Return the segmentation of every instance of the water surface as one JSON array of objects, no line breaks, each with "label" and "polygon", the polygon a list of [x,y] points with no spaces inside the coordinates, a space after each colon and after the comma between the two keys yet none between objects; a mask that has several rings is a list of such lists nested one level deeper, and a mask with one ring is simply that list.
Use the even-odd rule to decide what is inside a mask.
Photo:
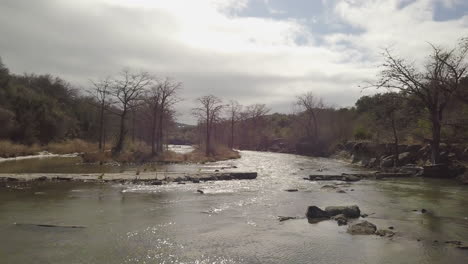
[{"label": "water surface", "polygon": [[[363,181],[339,187],[347,193],[321,190],[321,186],[331,183],[306,181],[301,179],[312,173],[339,173],[360,170],[340,161],[283,154],[242,151],[242,159],[203,165],[203,170],[212,170],[235,166],[241,171],[254,170],[260,174],[256,180],[213,182],[197,184],[155,186],[76,183],[50,183],[8,184],[0,188],[0,263],[327,263],[467,263],[468,252],[443,243],[448,240],[460,240],[468,243],[468,194],[466,186],[459,186],[454,182],[439,180],[410,179]],[[367,219],[381,228],[394,227],[397,235],[392,239],[375,236],[352,236],[346,233],[346,228],[330,220],[310,225],[305,218],[279,222],[277,216],[303,216],[307,206],[349,205],[357,204],[364,213],[371,214]],[[77,225],[86,227],[81,229],[40,227],[32,225],[17,225],[13,223],[34,224]],[[423,208],[430,210],[426,215],[412,210]],[[284,192],[289,188],[298,188],[298,192]],[[196,189],[203,189],[206,194],[198,194]]]}]

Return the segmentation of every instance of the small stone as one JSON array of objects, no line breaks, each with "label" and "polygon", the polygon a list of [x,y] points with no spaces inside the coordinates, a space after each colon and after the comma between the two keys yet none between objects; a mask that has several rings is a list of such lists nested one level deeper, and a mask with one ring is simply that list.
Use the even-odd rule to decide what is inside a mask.
[{"label": "small stone", "polygon": [[360,217],[364,218],[368,217],[368,214],[364,214],[360,215]]},{"label": "small stone", "polygon": [[395,233],[389,230],[381,229],[380,229],[376,231],[375,234],[383,237],[392,237],[396,234]]},{"label": "small stone", "polygon": [[287,189],[284,191],[289,192],[298,192],[298,189]]},{"label": "small stone", "polygon": [[347,223],[347,219],[345,215],[341,214],[339,215],[337,215],[331,218],[336,221],[337,221],[337,222],[339,226],[346,225]]},{"label": "small stone", "polygon": [[449,244],[458,245],[456,246],[461,246],[462,244],[462,242],[460,241],[445,241],[445,243]]},{"label": "small stone", "polygon": [[293,219],[296,219],[296,217],[286,216],[278,216],[278,220],[281,222]]},{"label": "small stone", "polygon": [[388,229],[393,230],[394,228],[395,227],[392,226],[388,227]]},{"label": "small stone", "polygon": [[204,194],[205,193],[201,190],[197,190],[198,193]]},{"label": "small stone", "polygon": [[343,190],[338,190],[337,193],[347,193]]},{"label": "small stone", "polygon": [[325,185],[320,188],[323,190],[334,190],[338,188],[338,187],[331,185]]},{"label": "small stone", "polygon": [[363,222],[358,223],[348,227],[347,232],[353,235],[368,235],[373,234],[375,233],[377,229],[375,225],[367,221],[363,221]]},{"label": "small stone", "polygon": [[423,214],[427,212],[427,210],[426,209],[422,209],[421,212],[422,214],[423,212]]}]

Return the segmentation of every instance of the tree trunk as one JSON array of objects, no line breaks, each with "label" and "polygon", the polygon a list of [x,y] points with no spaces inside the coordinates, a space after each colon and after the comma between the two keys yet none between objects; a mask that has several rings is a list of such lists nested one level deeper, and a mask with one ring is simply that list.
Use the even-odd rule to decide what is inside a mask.
[{"label": "tree trunk", "polygon": [[234,147],[234,115],[231,119],[231,135],[230,148],[233,149]]},{"label": "tree trunk", "polygon": [[314,141],[315,143],[318,139],[318,128],[317,119],[315,114],[312,110],[311,114],[313,119],[314,127]]},{"label": "tree trunk", "polygon": [[432,132],[431,151],[432,151],[431,156],[431,160],[432,164],[438,164],[440,161],[440,149],[441,129],[441,124],[438,113],[433,113],[432,116]]},{"label": "tree trunk", "polygon": [[156,135],[156,129],[157,115],[156,107],[153,111],[153,115],[151,127],[151,143],[152,155],[154,156],[156,153],[155,145]]},{"label": "tree trunk", "polygon": [[135,111],[136,110],[132,109],[132,143],[135,143],[135,122],[136,124],[135,115]]},{"label": "tree trunk", "polygon": [[115,153],[119,153],[122,151],[125,137],[126,136],[125,117],[126,119],[127,110],[128,109],[124,108],[122,114],[121,112],[120,124],[120,128],[118,140],[116,145],[114,148],[113,152]]},{"label": "tree trunk", "polygon": [[163,129],[164,123],[163,125],[164,119],[164,110],[162,107],[160,110],[158,129],[157,138],[157,153],[159,154],[163,152]]},{"label": "tree trunk", "polygon": [[207,112],[206,129],[206,149],[205,153],[207,157],[208,156],[210,155],[210,117],[209,112]]},{"label": "tree trunk", "polygon": [[103,144],[103,137],[104,131],[103,133],[104,125],[104,103],[101,103],[100,112],[99,130],[99,151],[102,152],[103,152],[104,147]]},{"label": "tree trunk", "polygon": [[393,133],[394,139],[394,157],[393,162],[394,168],[398,166],[399,151],[398,146],[399,142],[397,133],[396,129],[395,120],[393,116],[392,117],[391,121]]}]

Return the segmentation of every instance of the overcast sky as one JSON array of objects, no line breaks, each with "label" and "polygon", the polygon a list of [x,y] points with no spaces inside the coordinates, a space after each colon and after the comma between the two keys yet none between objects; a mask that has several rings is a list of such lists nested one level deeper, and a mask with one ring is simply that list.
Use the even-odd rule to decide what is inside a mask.
[{"label": "overcast sky", "polygon": [[181,122],[194,123],[189,113],[197,96],[212,94],[227,100],[236,99],[242,104],[265,103],[275,112],[289,113],[295,96],[306,91],[311,91],[322,97],[327,104],[337,106],[352,106],[363,93],[359,87],[364,81],[374,78],[381,62],[380,49],[390,46],[400,55],[419,61],[424,59],[429,47],[428,42],[454,47],[458,38],[468,34],[468,0],[211,0],[0,0],[0,57],[13,73],[49,73],[63,78],[75,86],[83,88],[89,85],[88,80],[115,74],[125,67],[148,71],[162,77],[169,76],[184,83],[180,96],[185,100],[178,107]]}]

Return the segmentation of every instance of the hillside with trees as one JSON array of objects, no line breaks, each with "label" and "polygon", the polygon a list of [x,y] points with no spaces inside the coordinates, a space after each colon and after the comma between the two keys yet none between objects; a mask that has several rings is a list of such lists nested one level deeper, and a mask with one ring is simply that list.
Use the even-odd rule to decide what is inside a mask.
[{"label": "hillside with trees", "polygon": [[[295,101],[291,103],[293,111],[289,114],[273,113],[267,105],[261,103],[246,105],[236,101],[209,95],[198,97],[191,114],[199,123],[195,126],[176,123],[177,103],[184,99],[179,97],[179,91],[184,88],[181,82],[168,78],[159,78],[146,72],[134,72],[126,69],[116,75],[99,80],[91,81],[86,91],[76,89],[65,80],[51,75],[12,74],[5,65],[0,64],[0,121],[3,125],[0,135],[4,146],[13,145],[31,146],[33,150],[46,149],[48,145],[80,140],[88,149],[84,152],[106,153],[106,157],[115,157],[129,151],[144,161],[163,156],[169,143],[197,145],[198,156],[215,157],[235,149],[286,152],[317,156],[328,156],[335,152],[338,146],[354,141],[392,144],[393,153],[401,153],[400,145],[429,144],[431,149],[431,163],[436,164],[441,161],[441,144],[455,144],[464,149],[468,138],[467,126],[468,98],[467,58],[468,46],[467,39],[462,39],[454,49],[431,45],[432,51],[424,62],[414,62],[409,58],[400,58],[389,50],[383,52],[384,61],[376,81],[363,88],[376,88],[379,93],[369,96],[362,96],[353,107],[345,108],[331,107],[324,98],[312,92],[297,95]],[[23,154],[4,151],[3,156]],[[398,164],[398,155],[393,155],[393,163]]]}]

